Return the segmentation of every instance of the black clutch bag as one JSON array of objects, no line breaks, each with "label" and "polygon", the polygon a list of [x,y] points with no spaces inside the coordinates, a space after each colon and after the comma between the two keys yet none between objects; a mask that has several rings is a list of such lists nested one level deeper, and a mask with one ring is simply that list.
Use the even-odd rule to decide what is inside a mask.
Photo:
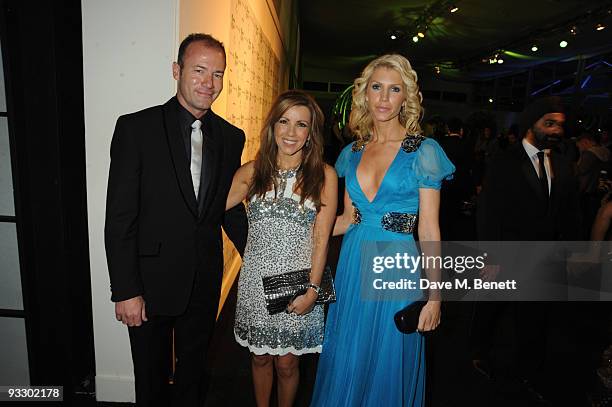
[{"label": "black clutch bag", "polygon": [[[303,269],[278,275],[262,277],[266,307],[270,315],[276,314],[285,311],[289,303],[298,296],[306,293],[310,280],[310,269]],[[320,286],[321,289],[315,304],[324,304],[336,301],[336,295],[330,267],[326,266],[323,272],[322,278]]]},{"label": "black clutch bag", "polygon": [[394,316],[394,320],[397,328],[401,333],[408,334],[415,333],[413,332],[417,331],[420,313],[427,301],[423,300],[419,300],[410,304],[401,310],[397,312]]}]

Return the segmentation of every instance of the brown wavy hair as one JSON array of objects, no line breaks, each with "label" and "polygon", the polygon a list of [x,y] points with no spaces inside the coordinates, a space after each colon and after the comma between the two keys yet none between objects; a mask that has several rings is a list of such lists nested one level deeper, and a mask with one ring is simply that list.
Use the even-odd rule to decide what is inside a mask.
[{"label": "brown wavy hair", "polygon": [[410,63],[404,56],[397,54],[387,54],[373,60],[365,67],[360,76],[354,82],[354,87],[352,95],[352,105],[349,122],[349,128],[359,142],[367,142],[371,136],[373,129],[373,120],[366,101],[366,91],[372,75],[377,68],[382,67],[393,69],[398,72],[401,76],[406,96],[404,107],[400,110],[399,121],[406,129],[406,133],[410,135],[421,134],[422,131],[419,123],[423,116],[422,97],[417,84],[417,74],[412,68]]},{"label": "brown wavy hair", "polygon": [[303,204],[307,198],[313,201],[318,211],[321,205],[321,192],[324,183],[323,138],[323,130],[324,116],[319,106],[311,96],[300,90],[289,90],[280,94],[275,100],[265,120],[261,134],[260,147],[254,162],[254,175],[247,196],[248,201],[254,196],[262,196],[273,187],[276,195],[278,186],[276,174],[278,170],[277,160],[278,150],[274,135],[274,126],[284,113],[289,109],[296,106],[304,106],[308,108],[311,114],[309,133],[309,140],[302,149],[302,161],[298,170],[295,190],[301,193],[300,203]]}]

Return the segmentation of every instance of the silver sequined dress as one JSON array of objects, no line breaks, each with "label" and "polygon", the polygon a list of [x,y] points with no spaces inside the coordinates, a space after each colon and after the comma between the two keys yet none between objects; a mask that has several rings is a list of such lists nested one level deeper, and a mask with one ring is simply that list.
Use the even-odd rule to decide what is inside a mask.
[{"label": "silver sequined dress", "polygon": [[263,197],[254,197],[248,205],[247,212],[249,223],[248,238],[239,279],[236,315],[234,331],[237,342],[255,354],[283,355],[290,353],[297,355],[316,352],[320,353],[323,340],[323,307],[318,305],[308,314],[300,316],[283,313],[269,315],[266,309],[263,293],[262,277],[311,267],[313,227],[316,216],[314,204],[309,200],[300,206],[299,196],[293,193],[296,177],[296,170],[278,171],[278,191],[276,199],[274,191],[270,191]]}]

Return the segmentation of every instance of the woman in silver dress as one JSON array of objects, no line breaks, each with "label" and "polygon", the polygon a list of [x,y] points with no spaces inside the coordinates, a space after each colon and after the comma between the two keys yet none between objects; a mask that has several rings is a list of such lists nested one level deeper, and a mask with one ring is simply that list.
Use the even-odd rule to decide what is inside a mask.
[{"label": "woman in silver dress", "polygon": [[[237,343],[249,348],[252,355],[252,372],[257,406],[269,406],[274,367],[278,378],[278,406],[292,406],[299,381],[299,354],[320,352],[323,339],[323,307],[315,304],[327,254],[328,239],[335,219],[337,200],[337,177],[334,169],[323,162],[323,114],[314,100],[303,91],[291,90],[278,95],[267,117],[261,135],[260,149],[254,161],[245,164],[236,172],[227,201],[227,209],[246,199],[248,205],[249,233],[238,284],[238,297],[234,332]],[[304,295],[298,297],[289,305],[286,313],[268,315],[264,300],[262,277],[280,274],[310,267],[310,287]]]}]

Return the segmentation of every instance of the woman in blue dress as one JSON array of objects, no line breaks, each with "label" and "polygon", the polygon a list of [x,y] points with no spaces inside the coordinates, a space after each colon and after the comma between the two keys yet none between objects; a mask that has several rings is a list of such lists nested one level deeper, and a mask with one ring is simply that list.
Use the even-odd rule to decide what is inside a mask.
[{"label": "woman in blue dress", "polygon": [[360,273],[361,252],[368,242],[400,242],[414,248],[413,228],[418,214],[418,233],[421,241],[440,241],[438,218],[441,181],[452,176],[454,167],[436,141],[421,136],[422,98],[417,85],[417,76],[407,59],[400,55],[384,55],[369,63],[355,83],[349,127],[357,140],[344,149],[337,160],[336,169],[339,177],[345,177],[344,213],[336,219],[334,235],[345,234],[336,274],[337,302],[330,305],[314,392],[311,405],[316,406],[424,406],[425,354],[423,332],[435,329],[441,320],[440,301],[429,300],[420,312],[418,332],[406,335],[399,332],[393,322],[394,314],[415,299],[406,294],[404,301],[379,300],[373,301],[363,297]]}]

